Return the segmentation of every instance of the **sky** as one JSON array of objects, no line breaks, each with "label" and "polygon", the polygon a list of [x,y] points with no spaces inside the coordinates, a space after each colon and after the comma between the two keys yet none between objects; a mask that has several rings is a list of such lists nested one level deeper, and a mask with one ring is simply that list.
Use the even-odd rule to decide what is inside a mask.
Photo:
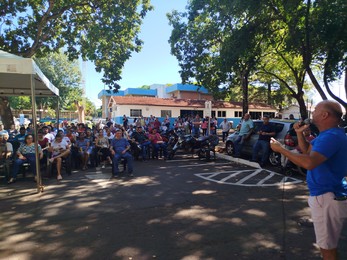
[{"label": "sky", "polygon": [[[173,10],[184,11],[187,4],[187,0],[151,0],[151,4],[154,6],[154,10],[148,12],[141,27],[141,32],[138,37],[144,42],[142,49],[139,53],[133,53],[132,57],[125,63],[121,77],[123,78],[118,83],[123,90],[129,88],[137,88],[145,85],[174,83],[180,83],[181,79],[179,73],[180,68],[177,59],[170,54],[170,46],[168,42],[172,28],[169,24],[166,14]],[[99,107],[101,102],[97,97],[99,92],[104,89],[104,85],[101,80],[102,74],[96,72],[93,63],[87,62],[85,66],[85,74],[86,96]],[[105,88],[108,89],[107,85]]]},{"label": "sky", "polygon": [[[132,56],[125,64],[121,75],[122,79],[118,82],[122,90],[129,88],[137,88],[144,85],[176,83],[180,83],[181,79],[179,73],[180,68],[177,59],[170,54],[170,46],[168,42],[172,29],[165,14],[172,12],[172,10],[185,11],[188,0],[151,0],[151,4],[154,6],[154,10],[148,12],[141,27],[140,39],[144,42],[142,49],[138,54],[134,52]],[[101,100],[98,99],[98,93],[105,88],[109,89],[101,82],[102,74],[96,72],[92,62],[86,62],[86,73],[84,73],[86,88],[86,95],[97,107],[101,107]],[[343,80],[334,83],[332,88],[333,92],[344,100],[346,100],[346,95],[343,86]],[[318,103],[322,98],[316,93],[313,97],[313,103]]]}]

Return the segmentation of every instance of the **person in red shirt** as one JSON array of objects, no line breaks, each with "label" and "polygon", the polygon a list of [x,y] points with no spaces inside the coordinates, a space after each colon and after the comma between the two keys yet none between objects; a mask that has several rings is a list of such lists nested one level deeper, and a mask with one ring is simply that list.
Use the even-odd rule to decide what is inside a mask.
[{"label": "person in red shirt", "polygon": [[164,155],[164,159],[168,158],[167,157],[167,145],[164,141],[161,135],[158,133],[156,128],[154,128],[148,136],[148,139],[151,141],[153,149],[153,156],[151,157],[155,157],[158,158],[158,152],[161,147],[162,150]]}]

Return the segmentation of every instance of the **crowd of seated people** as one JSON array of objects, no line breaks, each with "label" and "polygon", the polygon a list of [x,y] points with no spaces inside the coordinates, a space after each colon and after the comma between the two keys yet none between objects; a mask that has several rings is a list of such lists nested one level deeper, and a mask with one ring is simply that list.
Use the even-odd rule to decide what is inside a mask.
[{"label": "crowd of seated people", "polygon": [[[47,161],[57,173],[57,179],[62,180],[62,163],[68,160],[72,168],[83,170],[101,165],[101,168],[106,168],[106,165],[111,165],[113,170],[118,164],[119,159],[112,147],[112,141],[120,136],[126,140],[130,146],[129,154],[136,159],[140,159],[146,161],[151,158],[159,159],[159,151],[163,158],[167,159],[167,140],[163,134],[170,129],[183,132],[188,134],[192,133],[192,128],[199,126],[205,135],[204,129],[203,120],[199,121],[194,117],[177,118],[171,126],[170,121],[168,117],[161,121],[153,116],[136,118],[132,124],[129,124],[128,118],[124,115],[122,124],[116,124],[108,119],[105,125],[101,123],[92,126],[88,126],[82,123],[74,124],[65,122],[59,126],[42,124],[38,125],[37,139],[39,146],[40,157],[42,161]],[[13,125],[8,130],[4,130],[2,124],[0,127],[0,145],[7,143],[12,146],[6,150],[12,153],[8,157],[12,159],[9,183],[15,182],[19,171],[22,164],[26,162],[30,164],[32,170],[35,171],[36,167],[34,143],[35,134],[31,124],[26,128],[23,126],[18,129]]]}]

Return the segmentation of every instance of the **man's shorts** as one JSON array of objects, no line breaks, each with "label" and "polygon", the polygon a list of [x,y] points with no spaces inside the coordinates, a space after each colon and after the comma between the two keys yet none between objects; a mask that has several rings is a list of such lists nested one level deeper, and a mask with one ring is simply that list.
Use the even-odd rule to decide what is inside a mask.
[{"label": "man's shorts", "polygon": [[319,196],[309,196],[308,203],[311,209],[312,219],[314,226],[316,237],[316,242],[319,247],[323,249],[333,249],[337,248],[340,235],[343,227],[344,221],[347,217],[347,200],[341,201],[334,200],[335,197],[333,192],[329,192]]}]

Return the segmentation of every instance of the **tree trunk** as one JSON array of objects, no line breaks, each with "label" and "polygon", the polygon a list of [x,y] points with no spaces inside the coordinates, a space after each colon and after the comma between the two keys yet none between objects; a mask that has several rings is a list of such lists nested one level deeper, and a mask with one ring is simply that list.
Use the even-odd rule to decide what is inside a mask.
[{"label": "tree trunk", "polygon": [[243,115],[246,115],[244,114],[248,113],[249,104],[248,103],[248,71],[246,70],[244,70],[241,74],[242,89],[243,105]]},{"label": "tree trunk", "polygon": [[6,97],[0,97],[0,114],[2,122],[4,125],[4,129],[10,129],[10,127],[13,123],[14,124],[12,112],[10,108],[10,104],[8,98]]},{"label": "tree trunk", "polygon": [[272,105],[273,103],[271,97],[271,83],[270,81],[267,85],[267,103],[268,105]]},{"label": "tree trunk", "polygon": [[308,66],[306,66],[306,70],[311,80],[311,81],[322,98],[323,100],[327,100],[327,97],[317,80],[314,75],[310,67]]},{"label": "tree trunk", "polygon": [[303,95],[299,95],[298,94],[297,99],[299,106],[301,118],[303,120],[307,118],[308,118],[307,108],[305,102],[304,97],[303,99]]}]

